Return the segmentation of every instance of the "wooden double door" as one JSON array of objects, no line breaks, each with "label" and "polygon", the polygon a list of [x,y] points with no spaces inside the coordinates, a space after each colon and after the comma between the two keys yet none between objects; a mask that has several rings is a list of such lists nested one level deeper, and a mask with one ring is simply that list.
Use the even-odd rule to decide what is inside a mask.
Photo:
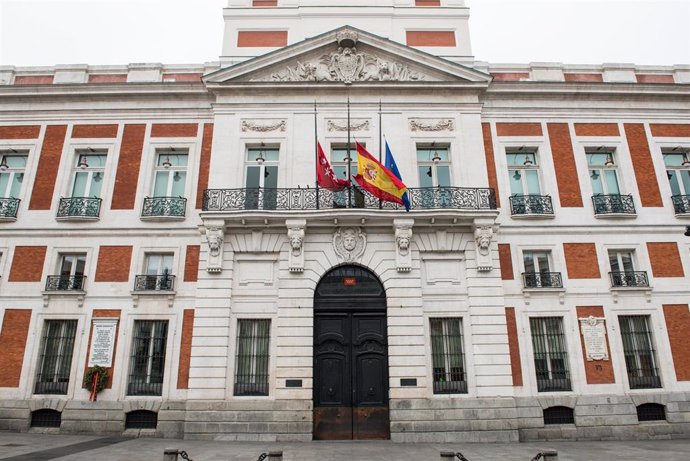
[{"label": "wooden double door", "polygon": [[[328,303],[328,299],[316,299],[314,321],[314,440],[390,439],[388,369],[387,324],[385,309],[385,298],[366,296],[365,290],[354,294],[350,300],[341,297],[335,302]],[[366,283],[353,285],[366,288]],[[383,293],[382,286],[379,293]]]}]

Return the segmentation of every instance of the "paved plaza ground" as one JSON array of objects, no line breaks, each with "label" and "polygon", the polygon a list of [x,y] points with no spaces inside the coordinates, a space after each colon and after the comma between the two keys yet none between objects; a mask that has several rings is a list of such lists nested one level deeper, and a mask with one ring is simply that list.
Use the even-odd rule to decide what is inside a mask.
[{"label": "paved plaza ground", "polygon": [[530,461],[540,450],[553,449],[559,452],[559,461],[590,460],[618,460],[622,461],[645,460],[690,461],[690,440],[610,442],[552,442],[497,444],[436,444],[432,443],[406,444],[373,441],[350,442],[270,443],[264,443],[181,440],[148,438],[129,439],[105,437],[14,433],[0,432],[0,459],[7,461],[30,461],[53,460],[88,461],[162,461],[164,448],[175,448],[186,451],[194,461],[256,461],[261,453],[271,450],[283,450],[285,461],[360,461],[438,461],[440,451],[462,452],[469,461]]}]

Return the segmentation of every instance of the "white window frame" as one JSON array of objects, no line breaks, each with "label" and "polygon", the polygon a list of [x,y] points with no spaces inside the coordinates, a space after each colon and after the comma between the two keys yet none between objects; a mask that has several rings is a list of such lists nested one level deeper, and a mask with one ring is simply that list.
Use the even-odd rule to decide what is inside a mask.
[{"label": "white window frame", "polygon": [[[511,179],[517,172],[520,176],[519,180],[521,184],[522,193],[514,193],[510,191],[510,196],[526,196],[535,195],[540,196],[544,195],[543,190],[543,185],[539,152],[537,147],[532,147],[520,146],[519,148],[507,147],[505,152],[507,169],[509,176],[508,180],[509,188],[512,183]],[[519,157],[524,154],[526,162],[528,155],[532,155],[535,161],[530,165],[510,165],[507,157],[511,155],[515,155]],[[535,171],[537,179],[537,186],[539,190],[537,194],[532,194],[528,192],[527,171]]]},{"label": "white window frame", "polygon": [[[432,187],[453,187],[454,183],[453,176],[453,162],[451,148],[451,144],[447,142],[438,142],[433,140],[425,141],[419,140],[415,143],[414,154],[414,158],[417,167],[416,170],[418,175],[421,174],[420,168],[426,169],[425,175],[431,173]],[[436,150],[445,150],[447,155],[447,160],[441,160],[435,164],[432,159],[420,161],[418,155],[419,149],[428,149],[430,153]],[[448,167],[449,184],[446,186],[439,186],[438,171],[438,167]],[[420,177],[416,177],[417,180],[421,186],[422,182]]]},{"label": "white window frame", "polygon": [[[188,192],[187,189],[187,181],[189,174],[189,164],[190,156],[188,148],[169,147],[165,148],[157,147],[154,151],[154,159],[152,181],[150,189],[151,191],[151,197],[169,197],[176,198],[180,197],[185,198]],[[172,166],[166,167],[159,165],[159,159],[166,155],[185,155],[187,158],[187,162],[185,166]],[[159,172],[169,172],[166,188],[166,194],[162,196],[155,196],[156,179]],[[172,190],[174,183],[174,174],[180,172],[185,172],[185,177],[183,187],[185,193],[181,196],[172,196]]]},{"label": "white window frame", "polygon": [[[14,149],[0,149],[0,164],[6,156],[13,157],[25,157],[26,160],[24,168],[13,168],[8,166],[5,171],[0,171],[0,174],[5,174],[9,175],[6,191],[0,191],[0,198],[9,198],[20,199],[25,186],[24,185],[27,176],[26,174],[29,164],[29,151],[25,149],[20,150]],[[21,175],[20,186],[16,196],[11,196],[11,190],[14,179],[17,175]]]}]

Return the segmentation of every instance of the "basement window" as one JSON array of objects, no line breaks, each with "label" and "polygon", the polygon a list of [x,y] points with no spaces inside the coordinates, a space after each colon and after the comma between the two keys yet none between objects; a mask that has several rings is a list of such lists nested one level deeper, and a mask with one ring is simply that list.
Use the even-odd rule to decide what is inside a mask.
[{"label": "basement window", "polygon": [[157,429],[158,416],[156,412],[145,410],[136,410],[126,413],[125,429]]},{"label": "basement window", "polygon": [[543,410],[544,425],[570,424],[574,424],[574,413],[573,409],[568,407],[562,406],[555,406]]},{"label": "basement window", "polygon": [[30,427],[34,428],[59,428],[61,425],[61,412],[51,409],[42,409],[31,412],[31,418]]}]

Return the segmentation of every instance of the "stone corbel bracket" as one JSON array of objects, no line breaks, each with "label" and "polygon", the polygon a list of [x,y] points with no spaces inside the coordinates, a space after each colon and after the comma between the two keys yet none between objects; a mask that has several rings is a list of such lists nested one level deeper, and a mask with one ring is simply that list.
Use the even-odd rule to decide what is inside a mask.
[{"label": "stone corbel bracket", "polygon": [[206,240],[209,250],[206,270],[210,273],[220,273],[222,270],[225,234],[225,221],[215,221],[211,220],[205,222],[202,228],[202,233],[206,235]]},{"label": "stone corbel bracket", "polygon": [[410,247],[413,235],[412,230],[414,223],[414,219],[393,219],[393,225],[395,237],[396,261],[396,265],[397,271],[403,273],[411,271],[412,267],[411,249]]},{"label": "stone corbel bracket", "polygon": [[288,219],[286,222],[286,226],[288,230],[288,240],[289,246],[288,250],[289,258],[289,272],[294,273],[304,273],[304,242],[305,236],[306,220],[302,219]]},{"label": "stone corbel bracket", "polygon": [[480,272],[489,272],[493,270],[492,245],[494,234],[494,228],[493,221],[489,222],[484,220],[475,220],[474,225],[474,236],[476,248],[476,258],[477,270]]}]

